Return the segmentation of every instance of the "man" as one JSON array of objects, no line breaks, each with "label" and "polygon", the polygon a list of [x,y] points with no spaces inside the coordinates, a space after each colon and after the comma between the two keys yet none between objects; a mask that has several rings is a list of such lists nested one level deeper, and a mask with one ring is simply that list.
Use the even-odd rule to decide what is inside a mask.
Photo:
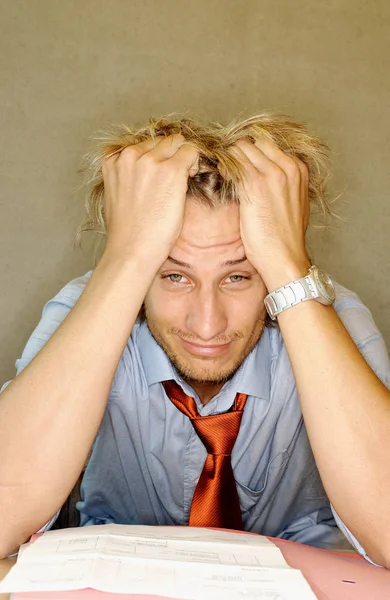
[{"label": "man", "polygon": [[[380,565],[390,565],[390,535],[386,527],[390,494],[390,394],[380,380],[389,381],[390,365],[383,341],[368,312],[355,295],[336,285],[336,302],[333,287],[326,275],[311,265],[304,242],[311,202],[323,204],[323,185],[326,178],[324,146],[300,125],[267,114],[230,126],[204,125],[188,120],[163,119],[136,133],[125,129],[118,138],[109,138],[91,160],[93,185],[84,229],[103,229],[106,233],[105,249],[94,272],[67,285],[44,309],[43,317],[17,365],[19,375],[3,392],[0,404],[0,555],[5,555],[50,519],[64,502],[82,469],[93,443],[93,450],[82,484],[81,525],[107,522],[235,527],[324,547],[340,547],[343,540],[334,520],[361,553]],[[272,326],[263,302],[278,325]]]}]

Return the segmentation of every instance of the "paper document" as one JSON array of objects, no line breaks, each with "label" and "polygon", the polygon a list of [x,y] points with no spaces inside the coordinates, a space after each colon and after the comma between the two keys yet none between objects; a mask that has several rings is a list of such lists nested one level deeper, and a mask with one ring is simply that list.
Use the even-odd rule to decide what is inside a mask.
[{"label": "paper document", "polygon": [[16,564],[0,584],[0,592],[47,591],[91,588],[108,592],[157,595],[186,600],[246,600],[266,598],[270,600],[307,600],[316,598],[300,571],[290,568],[285,561],[281,552],[272,542],[262,536],[197,528],[117,525],[103,525],[46,532],[33,543],[23,548]]}]

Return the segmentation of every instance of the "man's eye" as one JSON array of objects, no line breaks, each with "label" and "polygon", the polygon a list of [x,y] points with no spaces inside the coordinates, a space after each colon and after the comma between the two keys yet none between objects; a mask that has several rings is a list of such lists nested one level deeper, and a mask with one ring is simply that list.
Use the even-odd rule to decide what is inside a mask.
[{"label": "man's eye", "polygon": [[179,274],[171,274],[166,277],[170,280],[170,281],[174,283],[178,283],[182,282],[183,276]]},{"label": "man's eye", "polygon": [[228,280],[230,280],[230,282],[235,283],[241,282],[244,278],[243,276],[239,275],[233,275],[229,277],[228,276]]}]

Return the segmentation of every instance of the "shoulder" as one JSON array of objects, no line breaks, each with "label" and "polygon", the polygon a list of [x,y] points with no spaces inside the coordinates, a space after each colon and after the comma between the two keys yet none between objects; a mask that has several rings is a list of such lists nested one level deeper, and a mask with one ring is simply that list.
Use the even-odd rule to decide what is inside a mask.
[{"label": "shoulder", "polygon": [[371,312],[363,303],[356,293],[342,286],[336,282],[334,283],[336,294],[336,299],[334,304],[334,308],[340,318],[354,340],[358,345],[374,335],[381,335],[376,325]]},{"label": "shoulder", "polygon": [[65,306],[71,309],[75,305],[85,288],[92,274],[92,271],[90,271],[85,274],[81,276],[76,278],[68,283],[51,299],[46,303],[43,309],[43,313],[53,305],[60,304]]},{"label": "shoulder", "polygon": [[26,344],[21,357],[16,362],[16,372],[17,374],[26,367],[47,342],[56,330],[65,319],[74,306],[81,295],[92,273],[92,270],[84,275],[73,280],[67,284],[51,299],[44,305],[41,318]]}]

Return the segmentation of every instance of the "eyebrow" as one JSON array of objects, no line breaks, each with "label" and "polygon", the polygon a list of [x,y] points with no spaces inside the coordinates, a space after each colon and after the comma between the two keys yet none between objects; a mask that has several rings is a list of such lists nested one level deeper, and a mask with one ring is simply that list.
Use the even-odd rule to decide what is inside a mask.
[{"label": "eyebrow", "polygon": [[[243,257],[237,259],[224,261],[219,264],[220,267],[233,266],[240,264],[246,261],[247,261],[247,257],[243,255]],[[170,256],[168,256],[167,261],[170,261],[179,266],[184,267],[192,270],[192,266],[188,263],[181,261],[177,260]]]}]

